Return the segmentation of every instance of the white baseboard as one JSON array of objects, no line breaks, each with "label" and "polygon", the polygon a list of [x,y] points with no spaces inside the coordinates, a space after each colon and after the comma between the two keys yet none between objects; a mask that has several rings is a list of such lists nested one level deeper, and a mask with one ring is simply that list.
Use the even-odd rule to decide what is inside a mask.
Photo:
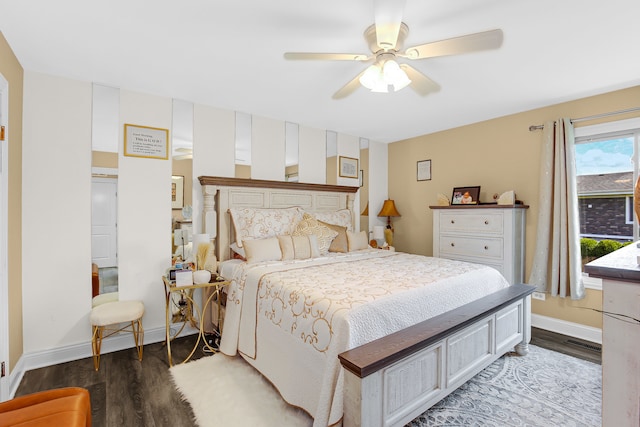
[{"label": "white baseboard", "polygon": [[532,327],[543,329],[584,340],[600,344],[602,344],[602,331],[601,329],[554,318],[531,313]]},{"label": "white baseboard", "polygon": [[[91,341],[83,343],[75,344],[46,350],[23,354],[10,374],[10,394],[9,398],[13,398],[22,379],[25,372],[34,369],[86,358],[92,356]],[[102,355],[109,353],[135,347],[131,333],[120,333],[103,340],[101,351]],[[166,331],[165,327],[144,330],[144,345],[165,341]],[[187,326],[179,336],[185,336],[198,333],[198,329]]]}]

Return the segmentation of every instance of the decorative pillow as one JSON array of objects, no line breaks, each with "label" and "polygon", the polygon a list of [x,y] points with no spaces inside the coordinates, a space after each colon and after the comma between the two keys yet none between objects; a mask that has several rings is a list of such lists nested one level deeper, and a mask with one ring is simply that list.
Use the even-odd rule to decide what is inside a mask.
[{"label": "decorative pillow", "polygon": [[302,219],[303,211],[300,207],[294,207],[290,208],[278,209],[256,208],[230,208],[229,211],[232,221],[235,233],[235,239],[238,247],[243,247],[243,241],[247,239],[260,239],[270,237],[275,237],[282,234],[290,234],[294,231],[296,224]]},{"label": "decorative pillow", "polygon": [[349,231],[347,231],[348,248],[349,252],[354,251],[360,250],[369,248],[368,247],[367,234],[364,230],[356,233]]},{"label": "decorative pillow", "polygon": [[308,235],[298,235],[300,236],[285,235],[277,236],[282,254],[282,260],[303,259],[319,257],[320,253],[316,236],[312,234]]},{"label": "decorative pillow", "polygon": [[315,235],[318,242],[318,247],[321,255],[326,255],[333,240],[339,233],[322,224],[311,215],[307,213],[304,213],[303,218],[297,225],[295,231],[291,234],[295,236]]},{"label": "decorative pillow", "polygon": [[329,247],[329,252],[335,252],[344,253],[348,252],[347,228],[342,226],[326,223],[318,221],[323,225],[338,233],[331,243]]},{"label": "decorative pillow", "polygon": [[347,228],[347,230],[352,231],[353,229],[351,219],[351,212],[347,209],[341,209],[343,210],[324,212],[320,212],[314,213],[314,217],[318,220],[330,224],[342,226]]},{"label": "decorative pillow", "polygon": [[282,254],[278,238],[274,237],[262,239],[249,239],[244,241],[245,245],[244,246],[247,262],[252,263],[256,262],[278,260],[282,259]]},{"label": "decorative pillow", "polygon": [[[233,259],[246,259],[246,256],[244,248],[238,247],[238,245],[234,242],[229,245],[229,246],[232,251],[233,251],[234,255]],[[236,255],[240,256],[239,257],[239,258],[235,256]]]}]

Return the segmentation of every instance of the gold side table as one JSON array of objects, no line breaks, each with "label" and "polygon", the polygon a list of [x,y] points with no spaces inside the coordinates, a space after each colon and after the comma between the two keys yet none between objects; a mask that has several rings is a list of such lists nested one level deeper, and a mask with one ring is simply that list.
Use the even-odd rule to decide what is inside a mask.
[{"label": "gold side table", "polygon": [[[169,280],[166,276],[161,276],[164,284],[166,309],[166,343],[169,365],[174,366],[171,349],[171,341],[178,337],[188,322],[199,330],[197,339],[190,353],[181,363],[185,363],[192,357],[201,341],[205,347],[212,352],[217,352],[217,349],[210,346],[205,337],[204,324],[202,321],[205,311],[210,307],[215,296],[218,306],[218,325],[221,325],[221,292],[223,288],[229,284],[229,281],[217,279],[212,282],[192,285],[188,286],[177,286]],[[182,326],[172,337],[171,332],[171,327],[173,316],[171,307],[173,294],[177,294],[186,301],[181,321],[182,321]],[[211,291],[201,307],[193,298],[195,289],[204,289],[211,288]]]}]

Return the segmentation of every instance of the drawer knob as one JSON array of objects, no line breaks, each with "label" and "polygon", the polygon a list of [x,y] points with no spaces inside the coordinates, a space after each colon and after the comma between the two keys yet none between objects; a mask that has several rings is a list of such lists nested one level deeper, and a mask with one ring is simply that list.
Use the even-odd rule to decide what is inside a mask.
[{"label": "drawer knob", "polygon": [[489,224],[489,221],[487,220],[486,219],[484,223],[486,224],[484,225],[487,225]]},{"label": "drawer knob", "polygon": [[455,220],[451,220],[451,224],[455,224]]},{"label": "drawer knob", "polygon": [[488,246],[486,244],[484,247],[485,250],[488,250]]},{"label": "drawer knob", "polygon": [[451,245],[451,247],[454,247],[455,245],[456,244],[452,242]]}]

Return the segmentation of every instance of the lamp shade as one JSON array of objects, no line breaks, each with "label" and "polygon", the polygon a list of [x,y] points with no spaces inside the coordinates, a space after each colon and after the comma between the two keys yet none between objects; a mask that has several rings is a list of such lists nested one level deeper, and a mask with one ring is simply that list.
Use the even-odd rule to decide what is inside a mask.
[{"label": "lamp shade", "polygon": [[397,217],[401,216],[397,209],[395,205],[394,200],[388,199],[386,200],[385,200],[382,208],[378,216]]}]

